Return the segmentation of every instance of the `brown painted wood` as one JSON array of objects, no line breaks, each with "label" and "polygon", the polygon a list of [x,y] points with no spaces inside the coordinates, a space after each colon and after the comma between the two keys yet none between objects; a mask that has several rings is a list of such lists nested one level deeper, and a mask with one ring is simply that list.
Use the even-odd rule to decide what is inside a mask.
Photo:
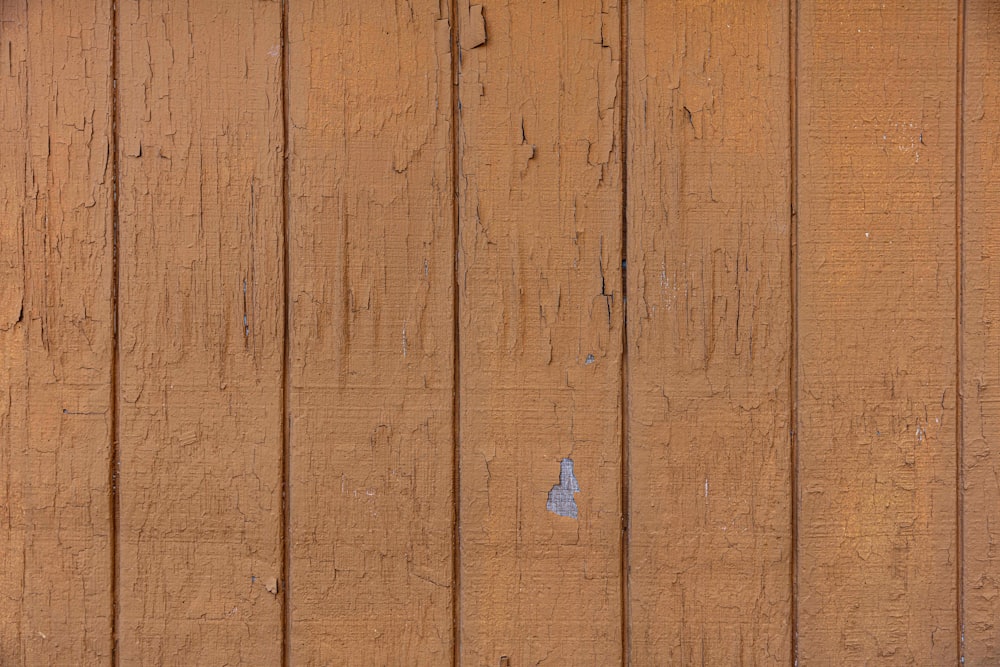
[{"label": "brown painted wood", "polygon": [[799,592],[798,655],[800,664],[956,664],[958,659],[956,517],[956,103],[957,3],[934,0],[906,5],[804,0],[799,4],[798,101],[798,312]]},{"label": "brown painted wood", "polygon": [[1000,332],[996,327],[1000,317],[1000,216],[1000,162],[997,158],[997,143],[1000,139],[1000,109],[996,108],[1000,87],[1000,6],[987,0],[968,0],[965,21],[965,55],[964,160],[962,238],[963,283],[961,356],[963,384],[963,564],[963,652],[966,666],[1000,665],[1000,622],[997,603],[1000,592],[1000,555],[997,551],[995,533],[1000,521],[1000,410],[996,399],[1000,388]]},{"label": "brown painted wood", "polygon": [[460,656],[463,664],[530,665],[547,659],[574,665],[609,665],[621,662],[621,361],[623,312],[621,274],[622,205],[620,51],[620,6],[614,2],[594,0],[576,3],[459,3],[459,161],[460,487]]},{"label": "brown painted wood", "polygon": [[144,0],[119,3],[120,222],[120,395],[119,657],[121,664],[279,664],[281,652],[281,545],[283,282],[282,207],[281,4],[232,0],[184,3]]},{"label": "brown painted wood", "polygon": [[0,506],[0,665],[108,664],[112,648],[112,535],[110,482],[113,321],[111,58],[110,3],[98,1],[50,1],[0,3],[0,364],[0,468],[3,480]]},{"label": "brown painted wood", "polygon": [[1000,11],[988,0],[910,2],[641,0],[476,4],[435,0],[238,2],[11,0],[0,7],[0,664],[112,664],[134,664],[742,664],[992,664],[999,661],[996,447],[997,332],[997,144]]},{"label": "brown painted wood", "polygon": [[454,224],[450,35],[446,4],[424,1],[403,5],[380,1],[330,3],[317,0],[292,0],[289,5],[289,129],[290,385],[289,389],[291,664],[450,664],[453,653],[452,569],[454,510],[453,338]]},{"label": "brown painted wood", "polygon": [[789,664],[792,655],[790,384],[791,364],[789,10],[787,2],[715,3],[705,0],[668,3],[640,0],[629,5],[628,164],[628,440],[630,508],[629,599],[632,662],[637,665],[698,664]]}]

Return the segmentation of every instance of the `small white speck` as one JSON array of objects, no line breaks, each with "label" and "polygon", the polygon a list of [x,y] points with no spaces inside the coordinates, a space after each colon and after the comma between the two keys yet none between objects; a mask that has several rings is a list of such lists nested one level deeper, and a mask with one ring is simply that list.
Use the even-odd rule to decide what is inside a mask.
[{"label": "small white speck", "polygon": [[585,365],[590,365],[594,363],[595,363],[595,358],[593,354],[588,354],[586,359],[585,361]]}]

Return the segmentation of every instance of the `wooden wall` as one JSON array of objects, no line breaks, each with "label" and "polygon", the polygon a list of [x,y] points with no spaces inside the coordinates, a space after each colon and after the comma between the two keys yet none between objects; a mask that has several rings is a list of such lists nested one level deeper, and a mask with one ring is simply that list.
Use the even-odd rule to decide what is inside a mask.
[{"label": "wooden wall", "polygon": [[1000,6],[991,0],[546,0],[473,4],[466,0],[0,0],[0,665],[700,665],[1000,664],[1000,483]]}]

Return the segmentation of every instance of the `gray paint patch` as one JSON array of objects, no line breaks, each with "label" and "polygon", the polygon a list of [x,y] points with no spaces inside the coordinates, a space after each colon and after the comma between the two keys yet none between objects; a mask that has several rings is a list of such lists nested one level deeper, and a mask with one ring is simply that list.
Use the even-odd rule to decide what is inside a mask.
[{"label": "gray paint patch", "polygon": [[546,507],[548,511],[552,512],[557,515],[576,519],[578,515],[578,509],[573,495],[581,491],[574,473],[574,461],[569,457],[561,459],[560,468],[559,484],[552,487],[549,493]]}]

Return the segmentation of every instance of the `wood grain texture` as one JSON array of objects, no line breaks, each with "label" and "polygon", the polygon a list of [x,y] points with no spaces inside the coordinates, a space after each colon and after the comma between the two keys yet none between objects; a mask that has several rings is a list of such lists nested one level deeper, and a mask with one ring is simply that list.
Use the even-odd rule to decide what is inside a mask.
[{"label": "wood grain texture", "polygon": [[292,0],[289,5],[290,389],[291,663],[353,665],[450,664],[453,652],[452,561],[454,514],[453,362],[454,209],[450,37],[447,3],[430,0],[413,2]]},{"label": "wood grain texture", "polygon": [[111,26],[109,1],[0,2],[0,345],[0,468],[3,480],[0,513],[0,665],[108,664],[112,648],[112,565],[110,479],[113,324],[112,289],[113,273],[111,123]]},{"label": "wood grain texture", "polygon": [[799,612],[798,635],[800,664],[956,664],[958,635],[956,611],[956,221],[955,212],[957,3],[935,0],[910,4],[801,1],[800,6],[798,78],[799,127],[798,290]]},{"label": "wood grain texture", "polygon": [[621,662],[621,481],[622,219],[620,54],[620,6],[613,1],[459,4],[460,84],[459,160],[460,486],[461,591],[460,656],[463,664],[530,665],[549,659],[562,664],[607,665]]},{"label": "wood grain texture", "polygon": [[789,664],[792,651],[790,387],[791,320],[790,261],[789,7],[787,2],[717,3],[695,0],[668,3],[640,0],[629,5],[628,235],[629,343],[628,353],[629,523],[631,654],[635,665],[683,665]]},{"label": "wood grain texture", "polygon": [[120,407],[119,658],[122,664],[279,664],[281,651],[281,542],[283,283],[282,207],[281,4],[232,0],[184,3],[143,0],[119,4],[120,186]]},{"label": "wood grain texture", "polygon": [[1000,593],[1000,555],[994,531],[1000,523],[1000,364],[1000,190],[1000,107],[1000,4],[986,0],[967,0],[965,26],[964,184],[962,231],[963,288],[961,357],[963,384],[963,544],[964,656],[966,666],[1000,665],[1000,621],[996,604]]}]

